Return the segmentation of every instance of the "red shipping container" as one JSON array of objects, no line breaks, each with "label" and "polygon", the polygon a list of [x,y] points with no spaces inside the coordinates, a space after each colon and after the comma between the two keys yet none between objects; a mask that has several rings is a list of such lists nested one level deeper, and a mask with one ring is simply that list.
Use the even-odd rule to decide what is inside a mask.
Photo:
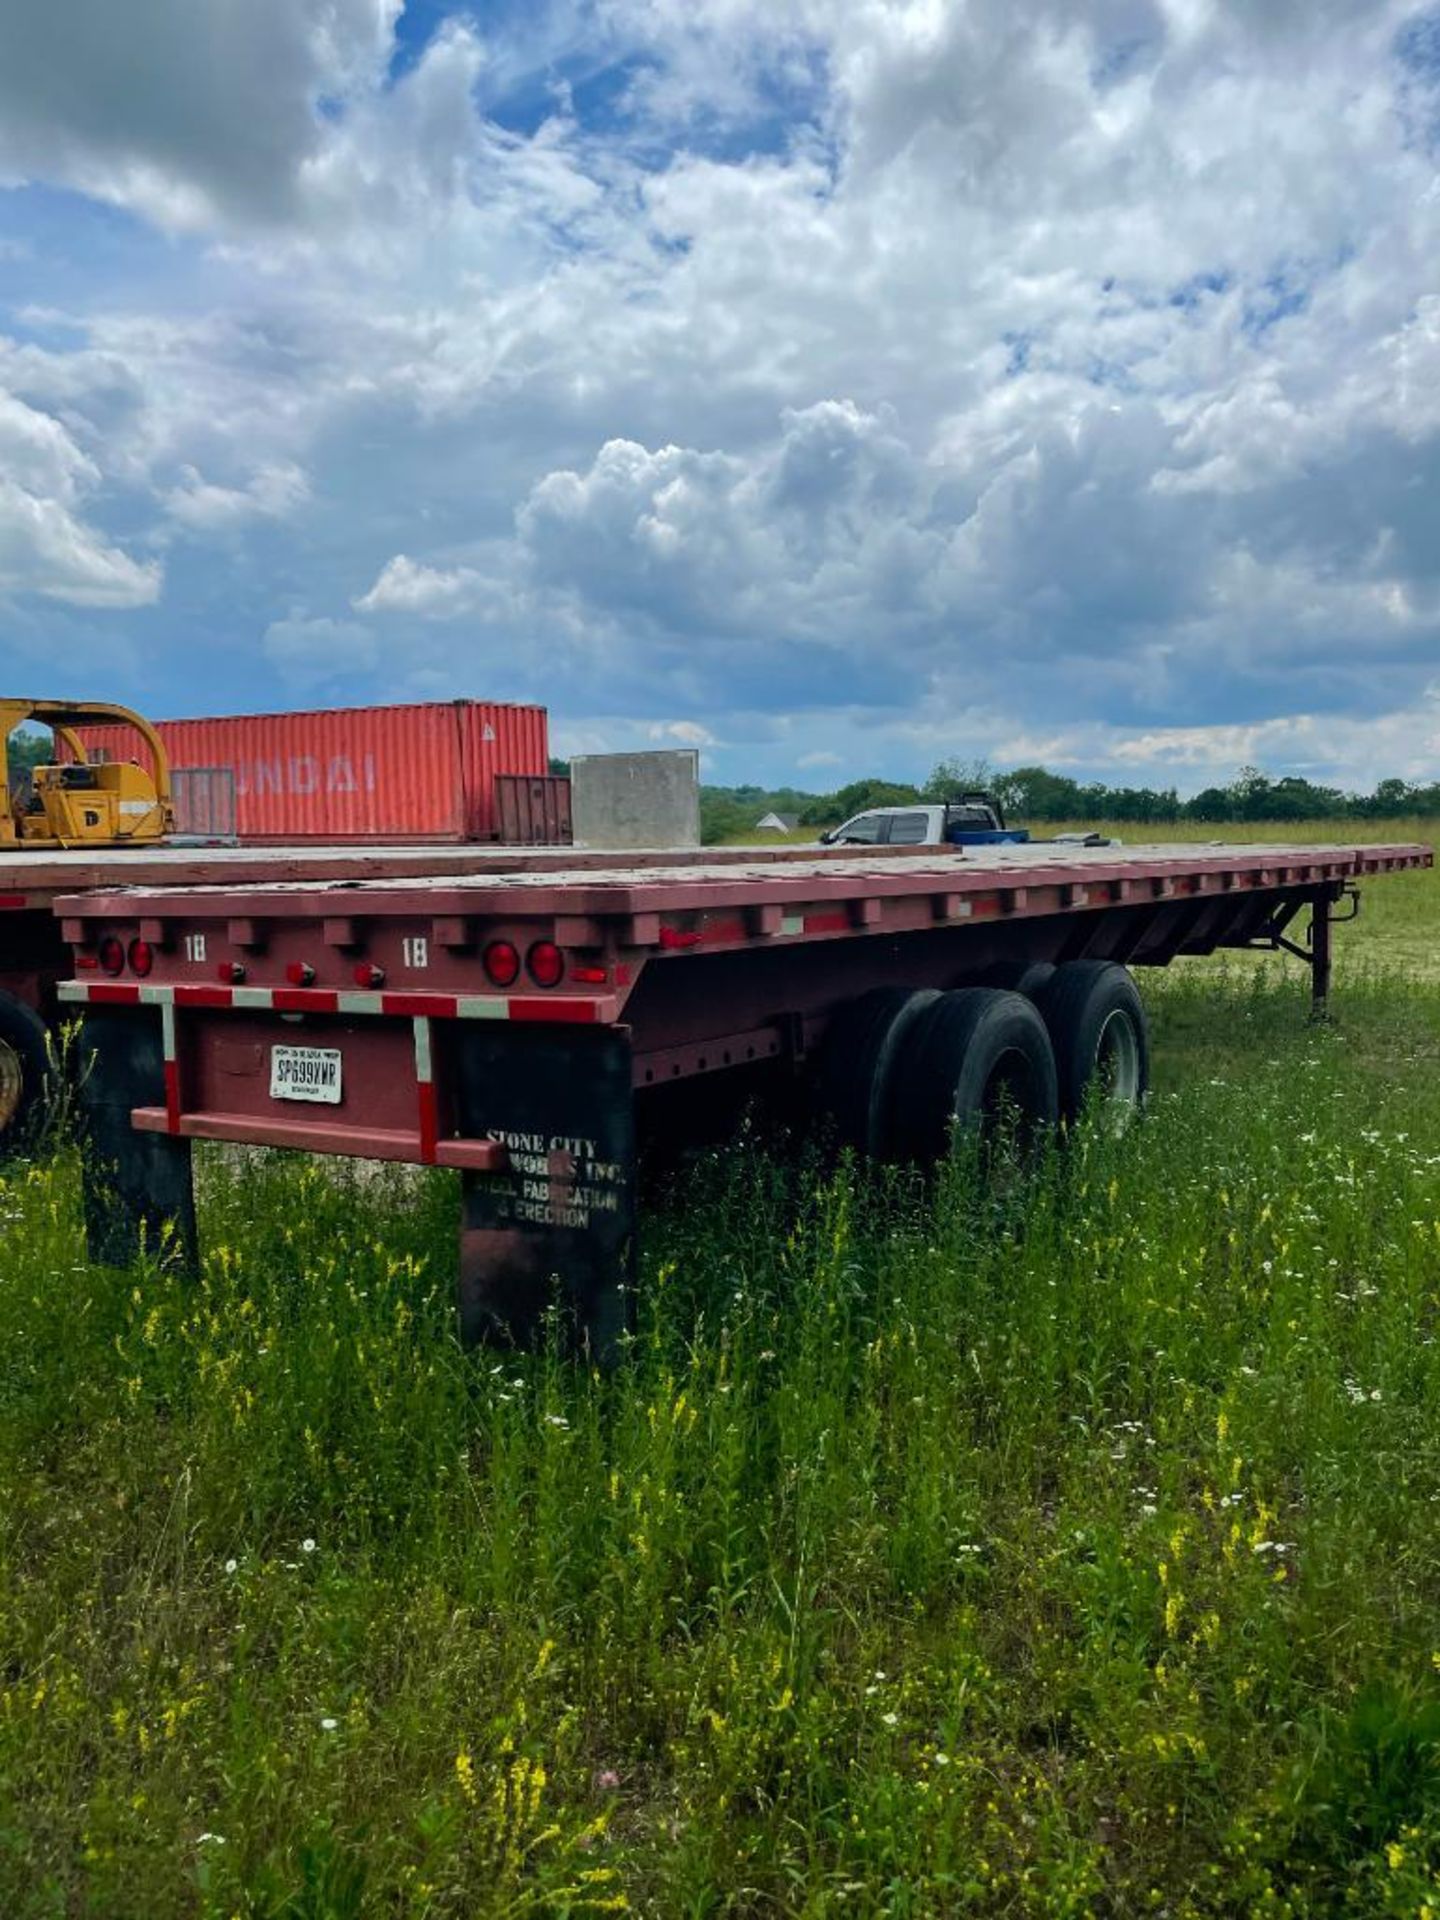
[{"label": "red shipping container", "polygon": [[[548,770],[548,726],[545,708],[462,701],[156,722],[174,768],[231,769],[235,779],[236,831],[243,842],[491,840],[499,833],[494,794],[497,774],[544,775]],[[82,729],[87,751],[92,757],[147,760],[138,737],[123,727]]]}]

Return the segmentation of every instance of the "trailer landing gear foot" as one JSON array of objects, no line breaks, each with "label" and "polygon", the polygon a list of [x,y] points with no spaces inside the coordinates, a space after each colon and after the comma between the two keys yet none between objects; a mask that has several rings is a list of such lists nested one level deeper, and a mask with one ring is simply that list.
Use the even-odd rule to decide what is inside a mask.
[{"label": "trailer landing gear foot", "polygon": [[501,1173],[467,1172],[462,1177],[459,1315],[462,1341],[534,1345],[543,1334],[548,1310],[557,1304],[581,1351],[602,1367],[619,1361],[629,1321],[634,1250],[635,1152],[630,1038],[624,1029],[581,1030],[547,1027],[494,1034],[485,1023],[457,1034],[457,1115],[464,1137],[498,1140],[506,1146],[510,1165]]},{"label": "trailer landing gear foot", "polygon": [[199,1270],[190,1141],[134,1131],[130,1117],[134,1106],[164,1104],[164,1061],[159,1020],[141,1015],[91,1013],[84,1022],[81,1045],[84,1138],[83,1197],[88,1256],[98,1264],[126,1267],[142,1256],[162,1260],[189,1274]]}]

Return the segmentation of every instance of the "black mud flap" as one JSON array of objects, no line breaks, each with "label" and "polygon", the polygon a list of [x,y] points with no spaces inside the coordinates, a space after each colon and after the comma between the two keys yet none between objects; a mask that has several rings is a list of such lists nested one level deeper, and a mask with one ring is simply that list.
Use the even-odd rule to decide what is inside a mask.
[{"label": "black mud flap", "polygon": [[630,1040],[626,1030],[466,1025],[456,1038],[458,1117],[463,1135],[500,1141],[509,1149],[510,1169],[503,1174],[465,1174],[459,1286],[460,1334],[469,1345],[486,1339],[533,1344],[548,1306],[558,1304],[585,1351],[602,1366],[615,1364],[630,1320],[634,1260],[635,1152]]},{"label": "black mud flap", "polygon": [[164,1260],[192,1273],[198,1266],[190,1141],[134,1130],[130,1114],[136,1106],[165,1106],[163,1045],[159,1012],[131,1013],[90,1012],[82,1023],[80,1050],[84,1155],[83,1188],[87,1246],[92,1262],[127,1267],[143,1254]]}]

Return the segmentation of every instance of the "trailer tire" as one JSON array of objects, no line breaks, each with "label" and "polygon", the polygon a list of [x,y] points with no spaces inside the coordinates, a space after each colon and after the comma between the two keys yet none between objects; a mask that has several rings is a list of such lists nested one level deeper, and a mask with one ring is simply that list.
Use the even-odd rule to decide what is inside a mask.
[{"label": "trailer tire", "polygon": [[940,1160],[949,1151],[953,1129],[989,1131],[1000,1116],[1002,1101],[1012,1102],[1019,1119],[1021,1151],[1028,1156],[1055,1127],[1059,1113],[1056,1068],[1045,1024],[1034,1005],[1020,994],[989,988],[967,988],[945,993],[912,1025],[892,1073],[889,1133],[899,1157],[925,1162]]},{"label": "trailer tire", "polygon": [[885,1156],[889,1151],[886,1122],[889,1086],[900,1049],[914,1022],[942,997],[938,990],[880,987],[864,994],[841,1009],[832,1020],[823,1040],[816,1090],[818,1104],[831,1120],[840,1142],[868,1155]]},{"label": "trailer tire", "polygon": [[1033,1001],[1038,1001],[1057,971],[1056,966],[1048,962],[1001,961],[988,968],[976,984],[1020,994]]},{"label": "trailer tire", "polygon": [[1096,1078],[1101,1081],[1100,1097],[1113,1105],[1112,1117],[1123,1125],[1142,1104],[1149,1085],[1149,1050],[1148,1025],[1141,997],[1129,970],[1113,962],[1079,961],[1060,966],[1038,1000],[1039,1009],[1048,1028],[1056,1062],[1062,1120],[1069,1124],[1081,1114]]},{"label": "trailer tire", "polygon": [[0,992],[0,1155],[25,1145],[47,1108],[54,1089],[56,1076],[48,1032],[40,1017],[31,1008],[7,993]]}]

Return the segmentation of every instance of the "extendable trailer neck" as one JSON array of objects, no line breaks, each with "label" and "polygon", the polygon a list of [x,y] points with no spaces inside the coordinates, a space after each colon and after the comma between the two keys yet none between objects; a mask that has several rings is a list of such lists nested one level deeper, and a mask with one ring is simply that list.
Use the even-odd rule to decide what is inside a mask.
[{"label": "extendable trailer neck", "polygon": [[[87,1164],[88,1229],[95,1257],[125,1262],[169,1220],[188,1259],[196,1246],[189,1157],[193,1140],[269,1145],[454,1168],[462,1178],[461,1297],[465,1333],[523,1332],[561,1279],[596,1351],[614,1350],[633,1250],[637,1104],[674,1083],[839,1054],[839,1110],[871,1115],[855,1138],[879,1151],[919,1133],[874,1118],[903,1104],[907,1083],[956,1085],[954,1117],[964,1119],[976,1048],[999,1046],[997,1075],[1016,1086],[1014,1059],[1029,1059],[1038,1111],[1067,1106],[1067,1082],[1104,1068],[1108,1045],[1131,1097],[1143,1089],[1143,1017],[1124,970],[1224,948],[1280,947],[1307,960],[1317,1007],[1330,990],[1330,922],[1363,878],[1431,864],[1424,846],[1055,848],[1037,844],[956,851],[555,857],[518,863],[472,856],[468,870],[324,883],[298,877],[270,884],[153,887],[79,895],[58,902],[76,970],[59,995],[84,1013],[93,1153]],[[974,1038],[1008,1023],[1011,1042]]]}]

